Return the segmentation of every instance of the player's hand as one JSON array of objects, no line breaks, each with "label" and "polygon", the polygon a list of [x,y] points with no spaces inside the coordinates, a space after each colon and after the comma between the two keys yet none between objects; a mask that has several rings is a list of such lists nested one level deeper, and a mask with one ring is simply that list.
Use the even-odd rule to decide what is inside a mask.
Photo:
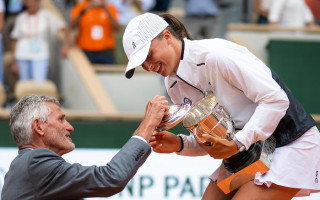
[{"label": "player's hand", "polygon": [[162,131],[164,132],[156,132],[153,134],[149,143],[153,148],[154,151],[158,153],[171,153],[179,151],[181,146],[181,141],[179,137],[179,136],[167,131]]},{"label": "player's hand", "polygon": [[200,142],[198,142],[201,147],[212,157],[216,159],[225,159],[230,157],[235,154],[239,152],[237,146],[234,141],[230,141],[226,139],[223,139],[219,137],[210,135],[211,134],[203,134],[202,136],[204,137],[206,141],[210,142],[212,145],[213,146],[209,146],[204,144]]}]

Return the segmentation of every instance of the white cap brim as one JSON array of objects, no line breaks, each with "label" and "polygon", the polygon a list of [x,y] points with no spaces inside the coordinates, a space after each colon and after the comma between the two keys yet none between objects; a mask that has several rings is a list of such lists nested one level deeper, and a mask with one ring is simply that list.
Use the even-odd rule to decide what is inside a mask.
[{"label": "white cap brim", "polygon": [[146,59],[151,45],[151,41],[148,41],[144,47],[137,51],[130,57],[126,68],[125,74],[126,78],[130,79],[133,76],[135,68],[141,65]]}]

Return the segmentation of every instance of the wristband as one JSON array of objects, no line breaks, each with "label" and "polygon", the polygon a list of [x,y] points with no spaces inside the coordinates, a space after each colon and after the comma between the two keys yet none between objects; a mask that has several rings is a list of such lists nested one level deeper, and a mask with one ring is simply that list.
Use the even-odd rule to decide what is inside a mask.
[{"label": "wristband", "polygon": [[181,146],[179,151],[176,152],[181,152],[183,150],[184,146],[184,144],[182,136],[178,135],[179,139],[180,137],[181,145]]}]

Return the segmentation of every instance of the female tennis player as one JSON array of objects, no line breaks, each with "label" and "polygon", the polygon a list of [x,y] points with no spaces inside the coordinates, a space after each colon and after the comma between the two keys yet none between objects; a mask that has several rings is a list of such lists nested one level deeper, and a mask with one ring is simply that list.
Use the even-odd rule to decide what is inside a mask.
[{"label": "female tennis player", "polygon": [[253,180],[246,183],[229,194],[224,194],[217,185],[217,177],[220,167],[210,176],[211,181],[203,195],[203,200],[216,199],[233,199],[240,200],[257,199],[284,200],[291,199],[296,196],[305,196],[311,193],[320,191],[320,156],[320,135],[315,122],[302,106],[292,95],[278,76],[266,65],[244,47],[223,39],[213,39],[191,40],[186,29],[180,21],[168,14],[157,15],[149,13],[145,13],[132,19],[126,28],[123,38],[123,46],[129,61],[125,73],[126,78],[131,78],[136,67],[141,66],[147,71],[153,71],[165,77],[165,85],[168,93],[173,103],[178,104],[188,103],[193,104],[205,96],[205,92],[212,92],[216,95],[217,101],[227,109],[233,119],[235,128],[239,130],[231,141],[204,134],[205,138],[214,145],[206,146],[196,141],[192,136],[178,135],[168,132],[162,132],[155,134],[151,143],[155,151],[161,153],[177,152],[181,155],[195,156],[208,154],[215,158],[227,158],[236,154],[243,149],[248,150],[250,146],[258,141],[264,141],[272,135],[276,138],[276,147],[270,169],[263,175],[257,174]]}]

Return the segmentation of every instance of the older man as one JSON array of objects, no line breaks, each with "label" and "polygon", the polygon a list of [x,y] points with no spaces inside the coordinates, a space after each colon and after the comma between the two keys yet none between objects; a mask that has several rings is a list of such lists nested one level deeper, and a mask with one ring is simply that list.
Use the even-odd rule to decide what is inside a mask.
[{"label": "older man", "polygon": [[19,149],[18,156],[13,160],[6,176],[1,196],[2,200],[27,199],[78,199],[86,197],[104,197],[113,195],[123,190],[126,185],[145,161],[151,152],[151,147],[148,143],[157,125],[159,125],[163,116],[168,110],[168,103],[163,96],[156,96],[148,103],[143,121],[133,135],[117,154],[113,158],[106,166],[83,166],[79,164],[71,164],[65,161],[61,156],[73,150],[75,146],[71,138],[71,132],[75,131],[70,123],[66,120],[65,115],[62,111],[57,100],[46,96],[31,95],[23,98],[13,107],[10,117],[10,122],[11,134]]}]

